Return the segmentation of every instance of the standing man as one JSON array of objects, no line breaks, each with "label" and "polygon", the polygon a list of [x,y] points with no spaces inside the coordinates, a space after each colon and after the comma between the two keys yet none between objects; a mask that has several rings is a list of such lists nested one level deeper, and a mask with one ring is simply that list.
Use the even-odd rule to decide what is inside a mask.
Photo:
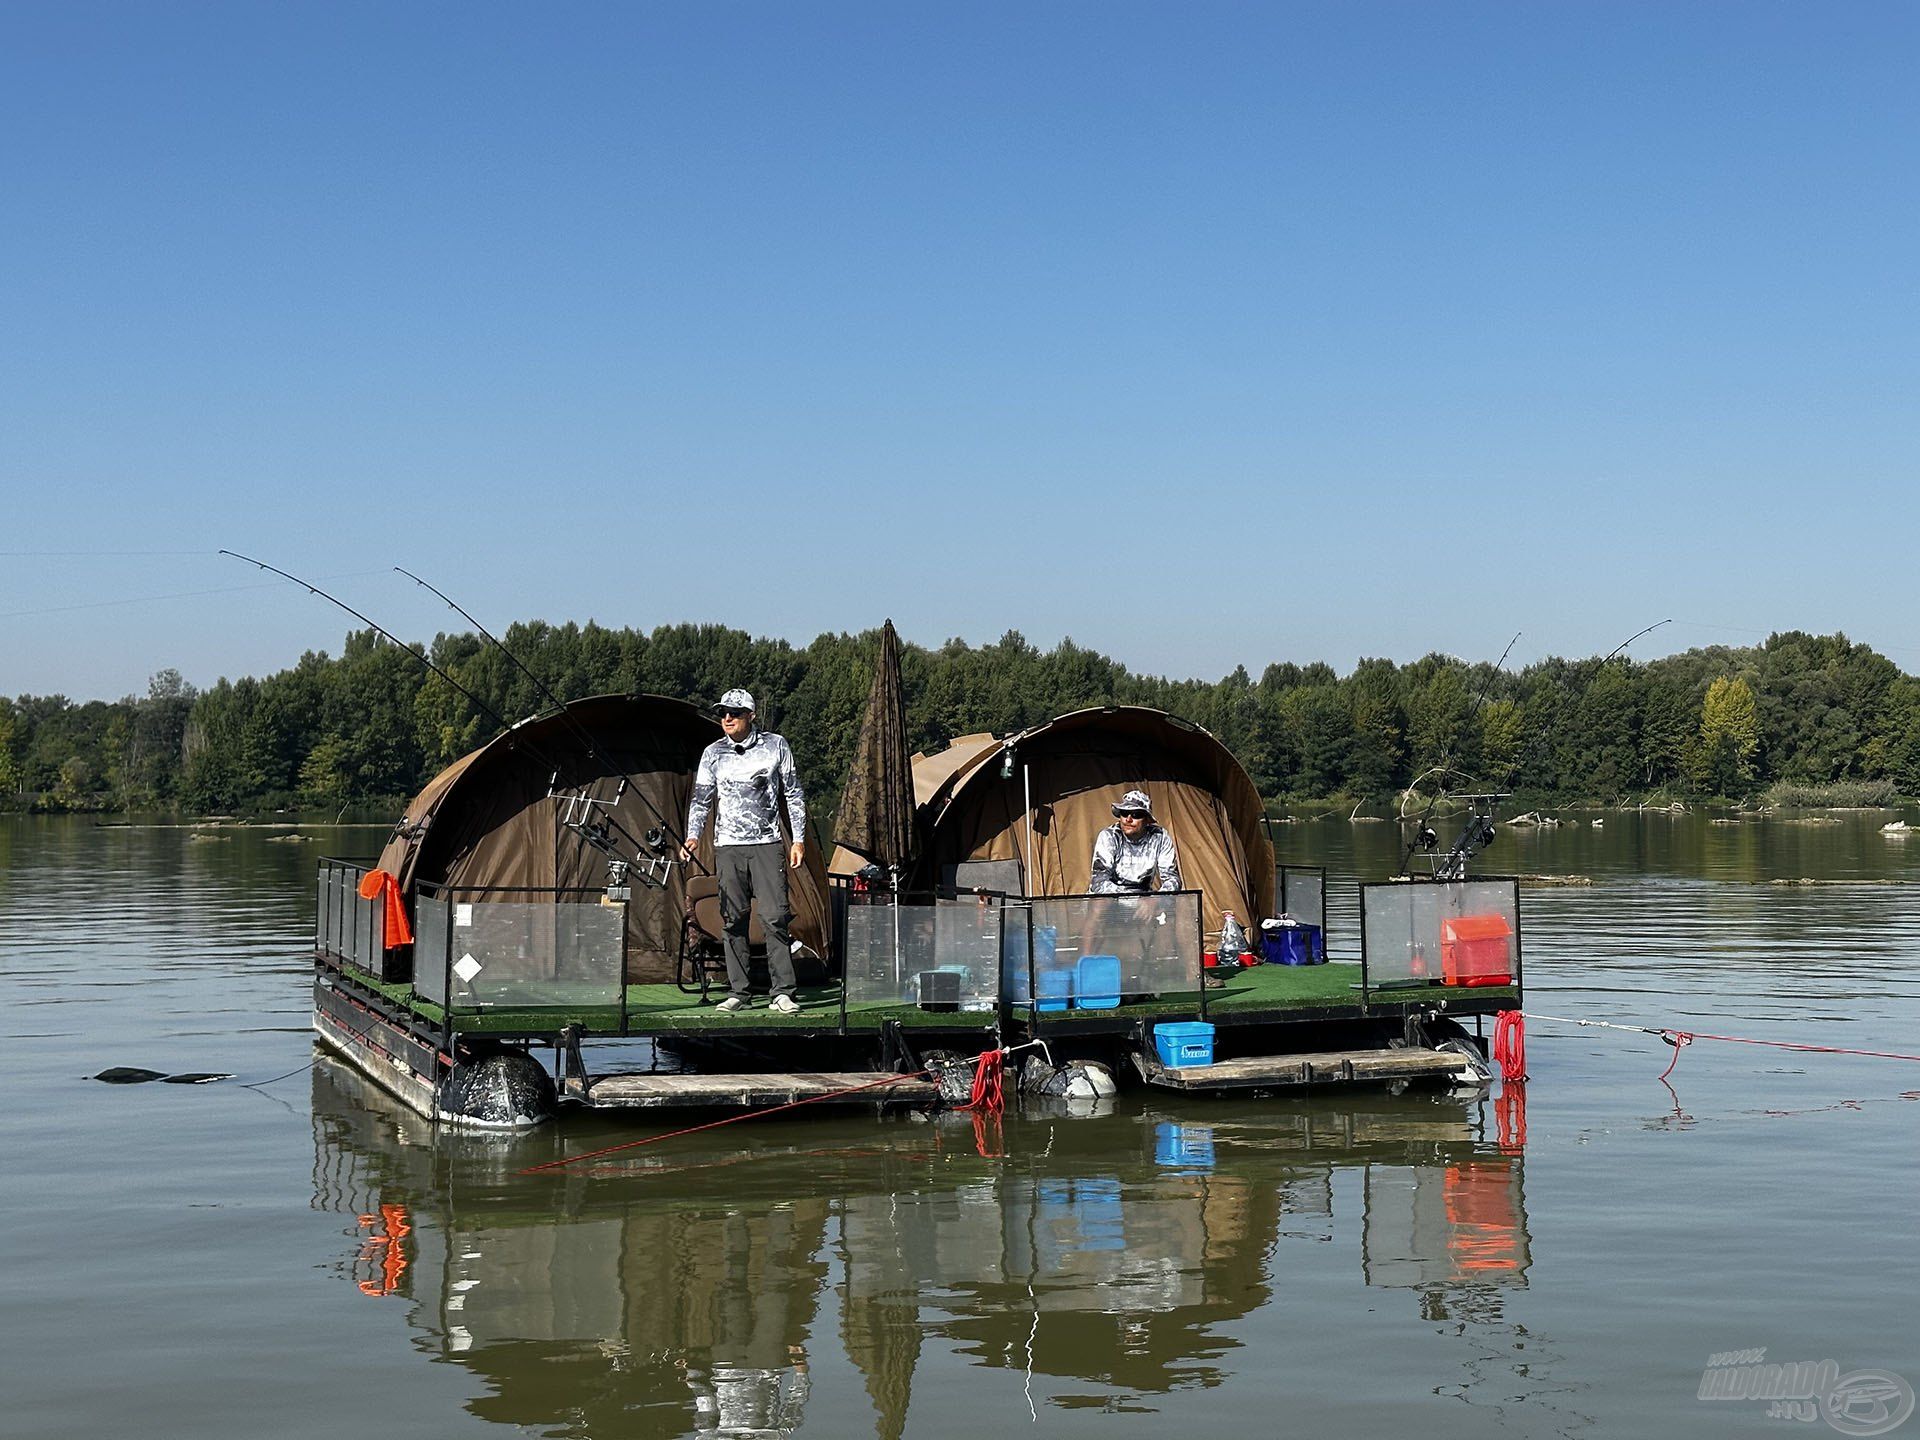
[{"label": "standing man", "polygon": [[[747,690],[728,689],[716,707],[725,736],[704,749],[697,768],[682,852],[690,861],[710,813],[716,809],[714,832],[715,869],[725,933],[725,951],[730,994],[716,1009],[729,1013],[743,1012],[751,1003],[749,968],[749,924],[752,906],[757,900],[766,941],[772,1010],[784,1016],[800,1013],[788,926],[792,918],[786,870],[803,864],[806,817],[803,792],[789,745],[782,736],[756,729],[754,699]],[[778,821],[779,793],[783,794],[793,842],[784,851]]]}]

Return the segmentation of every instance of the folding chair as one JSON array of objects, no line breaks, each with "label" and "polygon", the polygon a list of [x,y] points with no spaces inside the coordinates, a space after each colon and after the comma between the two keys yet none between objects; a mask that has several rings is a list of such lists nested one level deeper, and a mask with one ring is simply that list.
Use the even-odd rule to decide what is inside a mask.
[{"label": "folding chair", "polygon": [[[676,971],[676,986],[682,993],[697,994],[702,1004],[709,1003],[710,992],[716,987],[725,992],[728,988],[724,943],[724,926],[719,899],[717,878],[710,874],[691,877],[686,883],[686,911]],[[764,954],[765,937],[756,905],[750,913],[748,935],[750,954]]]}]

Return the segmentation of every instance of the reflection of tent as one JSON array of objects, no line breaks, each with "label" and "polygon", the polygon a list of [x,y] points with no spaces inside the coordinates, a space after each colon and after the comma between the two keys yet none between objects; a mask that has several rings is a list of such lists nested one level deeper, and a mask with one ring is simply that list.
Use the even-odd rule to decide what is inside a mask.
[{"label": "reflection of tent", "polygon": [[[911,888],[925,891],[950,882],[954,865],[971,861],[1014,862],[1024,876],[1032,850],[1028,894],[1080,894],[1087,889],[1093,840],[1112,820],[1110,806],[1130,787],[1148,790],[1157,816],[1178,844],[1186,886],[1204,891],[1204,928],[1216,930],[1228,908],[1247,924],[1273,912],[1274,864],[1259,794],[1239,762],[1208,731],[1156,710],[1132,706],[1077,711],[1000,741],[989,735],[964,736],[936,755],[915,757],[914,778],[920,830],[920,857]],[[858,869],[858,861],[842,851],[833,858],[835,873]],[[1014,753],[1010,776],[1001,776],[1008,749]]]},{"label": "reflection of tent", "polygon": [[[663,826],[676,844],[682,832],[699,754],[720,732],[717,722],[686,702],[649,695],[608,695],[572,702],[566,716],[556,711],[522,723],[449,766],[417,795],[377,863],[407,887],[426,881],[460,888],[498,887],[496,893],[455,897],[499,901],[546,899],[516,890],[599,889],[606,883],[606,856],[560,824],[560,804],[548,791],[586,793],[611,801],[623,770],[631,782],[611,812],[613,838],[623,857],[630,857],[650,827]],[[628,982],[671,980],[685,911],[683,869],[675,865],[665,891],[634,882],[628,913]],[[809,840],[809,864],[790,877],[795,939],[825,954],[825,879],[818,848]],[[711,870],[710,839],[702,839],[701,863]]]}]

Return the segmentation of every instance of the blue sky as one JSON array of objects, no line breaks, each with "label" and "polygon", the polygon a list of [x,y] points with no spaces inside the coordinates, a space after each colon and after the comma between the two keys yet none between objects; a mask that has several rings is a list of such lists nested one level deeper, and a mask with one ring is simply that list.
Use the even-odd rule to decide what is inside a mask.
[{"label": "blue sky", "polygon": [[1603,652],[1652,619],[1676,617],[1635,654],[1839,627],[1920,671],[1914,582],[1920,9],[1880,4],[835,5],[61,5],[0,11],[0,690],[117,696],[168,664],[202,685],[340,646],[346,616],[211,553],[225,545],[321,580],[400,635],[426,637],[457,622],[388,566],[417,569],[494,627],[530,617],[641,626],[706,619],[796,640],[893,619],[912,641],[1074,638],[1144,671],[1213,678],[1240,664],[1450,652],[1477,659]]}]

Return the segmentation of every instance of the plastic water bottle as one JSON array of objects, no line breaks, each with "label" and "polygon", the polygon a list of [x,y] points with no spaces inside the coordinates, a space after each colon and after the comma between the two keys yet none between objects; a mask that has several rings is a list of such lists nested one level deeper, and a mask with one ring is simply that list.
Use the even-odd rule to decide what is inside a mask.
[{"label": "plastic water bottle", "polygon": [[1242,955],[1247,951],[1246,932],[1232,911],[1226,911],[1223,916],[1223,925],[1218,953],[1220,964],[1224,966],[1240,964]]}]

